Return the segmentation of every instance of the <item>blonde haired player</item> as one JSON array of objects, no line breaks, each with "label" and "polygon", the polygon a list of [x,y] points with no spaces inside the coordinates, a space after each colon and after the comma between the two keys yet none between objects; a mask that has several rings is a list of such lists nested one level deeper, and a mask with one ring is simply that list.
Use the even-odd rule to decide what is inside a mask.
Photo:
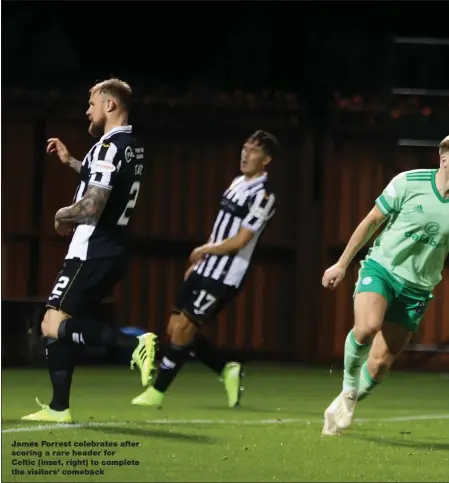
[{"label": "blonde haired player", "polygon": [[129,85],[119,79],[108,79],[93,86],[90,92],[89,107],[86,113],[89,123],[88,131],[97,141],[81,161],[74,159],[63,142],[57,138],[48,139],[47,153],[56,153],[61,162],[69,166],[79,174],[79,182],[72,205],[60,209],[55,215],[55,230],[60,236],[72,235],[71,243],[46,305],[46,312],[41,324],[42,333],[46,340],[46,357],[53,393],[49,404],[43,404],[36,400],[42,409],[21,418],[26,420],[71,423],[70,397],[75,361],[76,344],[81,345],[121,347],[132,349],[132,363],[139,367],[143,386],[149,383],[154,366],[156,336],[150,333],[135,337],[121,333],[118,328],[111,327],[95,317],[96,308],[123,277],[128,264],[128,252],[127,241],[130,223],[138,198],[144,164],[144,148],[134,136],[128,120],[132,92]]},{"label": "blonde haired player", "polygon": [[444,264],[449,252],[449,135],[441,141],[439,148],[440,162],[439,169],[424,169],[402,172],[393,179],[377,199],[374,207],[353,233],[339,261],[325,271],[322,281],[323,286],[332,290],[338,287],[344,278],[347,268],[357,253],[368,241],[377,229],[387,221],[385,229],[375,241],[366,258],[362,263],[355,289],[354,304],[355,322],[345,341],[343,390],[326,410],[324,416],[323,435],[337,435],[350,426],[353,420],[356,403],[366,397],[381,381],[383,376],[406,346],[419,327],[435,287],[441,281]]}]

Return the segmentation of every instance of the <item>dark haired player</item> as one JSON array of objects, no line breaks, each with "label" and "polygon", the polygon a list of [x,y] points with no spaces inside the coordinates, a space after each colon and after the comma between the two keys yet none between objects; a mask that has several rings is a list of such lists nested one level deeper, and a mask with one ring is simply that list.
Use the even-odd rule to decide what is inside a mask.
[{"label": "dark haired player", "polygon": [[140,395],[133,399],[132,403],[137,405],[161,407],[166,392],[192,351],[197,358],[220,376],[223,380],[227,394],[229,407],[234,407],[239,404],[241,392],[242,367],[240,363],[228,362],[214,345],[197,331],[214,317],[239,293],[257,243],[268,222],[274,214],[275,197],[268,187],[266,168],[275,156],[279,144],[272,134],[259,130],[248,138],[242,149],[240,166],[242,175],[234,179],[222,196],[220,209],[214,224],[208,243],[193,250],[190,256],[191,265],[177,295],[167,331],[170,338],[170,343],[162,357],[159,373],[153,385]]}]

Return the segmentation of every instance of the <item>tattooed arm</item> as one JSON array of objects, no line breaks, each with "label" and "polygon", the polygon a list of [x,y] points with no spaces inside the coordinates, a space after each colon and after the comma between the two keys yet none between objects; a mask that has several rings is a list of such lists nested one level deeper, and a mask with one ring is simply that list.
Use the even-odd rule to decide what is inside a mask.
[{"label": "tattooed arm", "polygon": [[67,163],[68,165],[69,166],[78,173],[80,173],[82,166],[82,161],[80,161],[74,158],[75,157],[70,157]]},{"label": "tattooed arm", "polygon": [[51,154],[52,153],[56,153],[63,164],[68,165],[77,172],[80,173],[82,165],[82,162],[77,160],[71,156],[65,144],[58,138],[51,138],[46,142],[48,143],[47,148],[47,153]]},{"label": "tattooed arm", "polygon": [[104,209],[110,194],[110,189],[103,188],[98,186],[89,185],[87,190],[83,198],[71,206],[62,208],[56,213],[55,220],[64,223],[87,224],[95,224],[99,219]]}]

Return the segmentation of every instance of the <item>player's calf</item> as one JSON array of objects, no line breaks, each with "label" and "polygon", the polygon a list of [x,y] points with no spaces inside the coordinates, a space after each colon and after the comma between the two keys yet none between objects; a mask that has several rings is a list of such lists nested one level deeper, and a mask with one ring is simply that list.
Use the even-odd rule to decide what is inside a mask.
[{"label": "player's calf", "polygon": [[170,343],[163,355],[161,360],[159,373],[153,387],[160,393],[165,393],[186,361],[188,360],[192,342],[194,338],[197,328],[187,317],[184,313],[172,315],[169,324],[171,331]]},{"label": "player's calf", "polygon": [[376,281],[374,277],[368,276],[362,278],[358,286],[359,291],[355,297],[354,304],[355,323],[353,328],[348,335],[345,342],[344,359],[344,369],[343,388],[341,393],[327,409],[325,415],[326,434],[330,434],[333,430],[329,428],[334,424],[335,435],[340,430],[349,427],[353,421],[357,399],[361,370],[369,352],[372,339],[381,328],[388,304],[386,299],[378,293],[366,291],[366,287]]},{"label": "player's calf", "polygon": [[381,381],[410,340],[413,333],[406,328],[398,324],[390,323],[384,323],[383,327],[377,334],[375,338],[367,361],[363,366],[360,374],[358,396],[359,401],[368,396],[371,392]]},{"label": "player's calf", "polygon": [[356,295],[354,302],[355,325],[346,338],[344,356],[344,371],[343,390],[348,391],[352,391],[357,390],[359,377],[361,368],[367,357],[372,339],[381,328],[387,308],[387,301],[382,295],[372,292],[363,292]]},{"label": "player's calf", "polygon": [[48,309],[41,326],[43,335],[55,339],[64,340],[90,346],[120,347],[135,350],[139,344],[139,338],[132,335],[122,333],[119,329],[113,327],[93,316],[86,314],[74,314],[68,315],[64,312],[53,309]]}]

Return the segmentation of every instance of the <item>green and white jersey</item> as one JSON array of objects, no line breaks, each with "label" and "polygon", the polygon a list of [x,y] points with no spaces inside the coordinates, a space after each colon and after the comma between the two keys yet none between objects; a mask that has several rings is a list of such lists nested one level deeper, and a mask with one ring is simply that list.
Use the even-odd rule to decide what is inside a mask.
[{"label": "green and white jersey", "polygon": [[438,191],[435,182],[435,177],[437,170],[422,169],[403,172],[396,176],[388,185],[376,201],[377,207],[386,215],[390,217],[385,228],[370,250],[367,257],[379,263],[394,275],[415,288],[430,291],[441,281],[444,264],[449,252],[449,199],[445,199]]}]

